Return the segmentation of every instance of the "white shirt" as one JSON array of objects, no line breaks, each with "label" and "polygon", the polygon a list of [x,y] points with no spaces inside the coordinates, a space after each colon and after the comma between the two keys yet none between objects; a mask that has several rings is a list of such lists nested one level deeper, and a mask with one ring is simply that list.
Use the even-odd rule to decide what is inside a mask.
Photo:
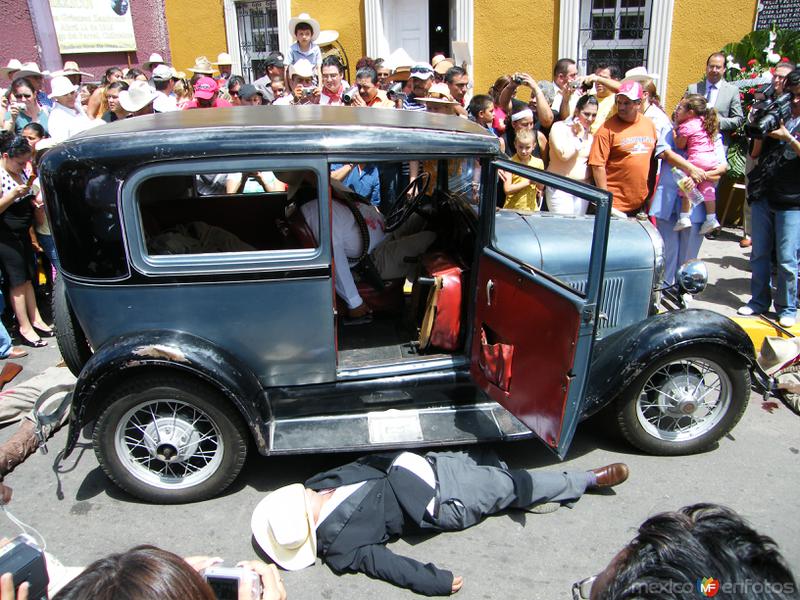
[{"label": "white shirt", "polygon": [[363,485],[366,481],[356,483],[335,488],[329,500],[321,508],[315,528],[316,530],[328,516]]},{"label": "white shirt", "polygon": [[85,114],[55,102],[53,107],[48,117],[48,126],[47,128],[51,138],[56,142],[61,142],[76,134],[94,126],[92,122]]},{"label": "white shirt", "polygon": [[179,110],[177,106],[177,101],[175,97],[166,94],[162,91],[156,91],[156,97],[153,103],[153,109],[159,113],[170,112]]},{"label": "white shirt", "polygon": [[[335,286],[337,294],[346,302],[349,308],[356,308],[363,303],[350,270],[348,258],[357,258],[361,255],[362,247],[361,235],[354,216],[348,207],[341,203],[334,201],[332,207],[332,233],[333,255],[335,263]],[[385,238],[383,217],[377,208],[357,201],[356,205],[367,223],[370,239],[369,252],[375,249]],[[320,241],[318,200],[313,200],[302,205],[300,209],[316,240]],[[339,183],[332,180],[332,185]]]}]

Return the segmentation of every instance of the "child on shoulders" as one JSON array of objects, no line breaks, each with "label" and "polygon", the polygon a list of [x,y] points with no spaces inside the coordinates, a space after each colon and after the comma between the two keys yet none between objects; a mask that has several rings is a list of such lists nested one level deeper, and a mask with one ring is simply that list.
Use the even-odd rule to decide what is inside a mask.
[{"label": "child on shoulders", "polygon": [[290,46],[288,60],[288,65],[291,66],[301,59],[306,59],[315,67],[317,83],[321,82],[321,73],[322,53],[320,47],[314,42],[320,34],[320,27],[318,22],[306,13],[302,13],[297,17],[290,19],[289,28],[291,34],[297,41]]}]

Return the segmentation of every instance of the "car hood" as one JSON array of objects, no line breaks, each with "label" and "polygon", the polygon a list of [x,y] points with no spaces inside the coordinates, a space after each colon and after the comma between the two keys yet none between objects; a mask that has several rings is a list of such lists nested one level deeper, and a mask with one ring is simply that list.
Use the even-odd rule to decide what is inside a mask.
[{"label": "car hood", "polygon": [[[536,213],[519,213],[504,210],[497,213],[495,225],[495,245],[497,249],[521,260],[551,275],[572,278],[587,274],[595,219],[591,216],[571,216],[540,212]],[[606,273],[624,270],[653,269],[655,256],[652,235],[658,235],[650,224],[632,220],[611,218],[606,263]]]}]

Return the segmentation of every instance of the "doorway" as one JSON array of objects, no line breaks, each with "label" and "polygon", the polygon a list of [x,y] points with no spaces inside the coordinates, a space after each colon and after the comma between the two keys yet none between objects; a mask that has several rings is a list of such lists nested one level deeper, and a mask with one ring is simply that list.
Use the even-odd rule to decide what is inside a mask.
[{"label": "doorway", "polygon": [[451,6],[452,1],[444,0],[428,0],[429,42],[429,55],[426,61],[436,54],[442,54],[445,56],[451,56],[450,50],[451,32],[451,17],[453,13]]}]

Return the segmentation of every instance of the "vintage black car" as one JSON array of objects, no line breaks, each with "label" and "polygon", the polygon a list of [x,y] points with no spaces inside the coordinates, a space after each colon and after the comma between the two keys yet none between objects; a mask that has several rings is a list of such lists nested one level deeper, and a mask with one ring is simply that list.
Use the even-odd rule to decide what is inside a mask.
[{"label": "vintage black car", "polygon": [[[747,335],[730,320],[712,312],[688,309],[658,314],[663,260],[662,242],[650,223],[611,218],[608,193],[508,161],[494,136],[472,123],[455,117],[384,110],[309,106],[305,107],[242,107],[136,117],[88,131],[50,150],[41,171],[49,217],[62,266],[55,296],[59,347],[68,365],[79,375],[72,405],[68,452],[86,425],[102,468],[121,488],[154,502],[185,502],[208,497],[223,491],[240,472],[251,442],[262,456],[460,444],[537,436],[561,458],[567,453],[578,422],[605,407],[614,413],[625,438],[645,451],[664,455],[705,451],[738,422],[749,398],[753,347]],[[335,263],[331,230],[333,203],[351,204],[331,181],[331,166],[344,163],[376,165],[382,182],[381,203],[389,230],[415,218],[436,235],[433,244],[410,265],[414,276],[386,281],[376,278],[365,250],[346,267]],[[581,217],[501,210],[500,168],[590,200],[594,215]],[[336,292],[336,272],[351,267],[360,295],[373,310],[371,321],[348,320]],[[416,177],[401,191],[404,171]]]}]

